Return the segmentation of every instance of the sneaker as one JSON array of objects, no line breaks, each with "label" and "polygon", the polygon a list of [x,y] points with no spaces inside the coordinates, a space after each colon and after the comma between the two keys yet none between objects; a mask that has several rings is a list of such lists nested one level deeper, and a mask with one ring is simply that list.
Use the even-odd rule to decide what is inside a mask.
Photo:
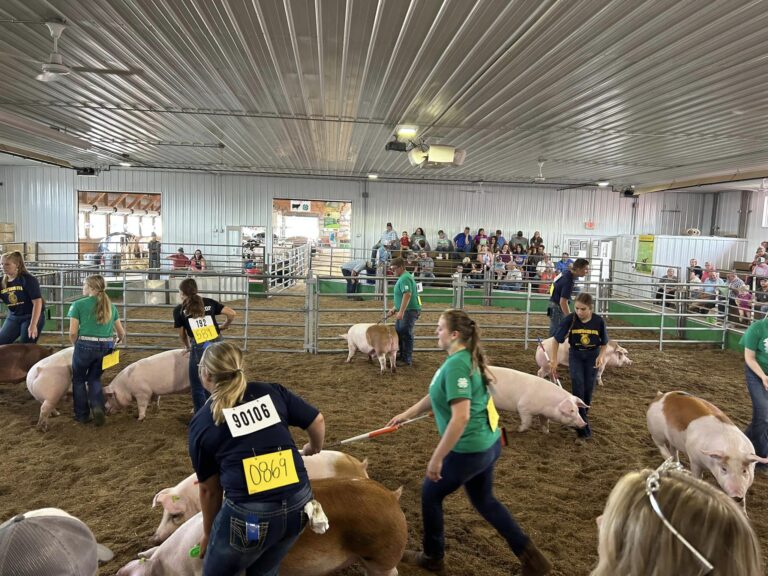
[{"label": "sneaker", "polygon": [[533,542],[529,540],[525,548],[519,557],[521,564],[521,576],[545,576],[551,573],[552,566],[548,559],[540,552]]},{"label": "sneaker", "polygon": [[402,560],[404,563],[418,566],[426,570],[439,574],[444,574],[444,559],[442,558],[437,559],[427,556],[423,552],[414,550],[405,550],[403,554]]},{"label": "sneaker", "polygon": [[103,409],[97,407],[92,410],[93,419],[95,426],[102,426],[105,422],[105,414]]}]

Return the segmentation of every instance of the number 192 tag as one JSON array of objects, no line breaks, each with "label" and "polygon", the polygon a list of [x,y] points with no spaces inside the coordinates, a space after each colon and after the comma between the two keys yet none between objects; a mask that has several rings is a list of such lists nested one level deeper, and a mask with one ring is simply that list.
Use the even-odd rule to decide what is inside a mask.
[{"label": "number 192 tag", "polygon": [[189,318],[188,320],[194,339],[197,344],[201,344],[208,341],[216,339],[218,335],[212,316],[205,316],[198,318]]},{"label": "number 192 tag", "polygon": [[114,366],[119,363],[119,350],[116,350],[111,353],[104,356],[102,360],[102,370],[105,370]]}]

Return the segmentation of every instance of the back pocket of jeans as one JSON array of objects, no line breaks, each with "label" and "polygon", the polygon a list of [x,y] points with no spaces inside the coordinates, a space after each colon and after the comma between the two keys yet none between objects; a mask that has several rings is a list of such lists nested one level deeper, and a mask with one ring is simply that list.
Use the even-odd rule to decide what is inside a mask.
[{"label": "back pocket of jeans", "polygon": [[243,552],[257,550],[263,546],[266,538],[269,526],[268,522],[259,523],[259,536],[258,541],[248,542],[247,537],[246,524],[244,520],[233,516],[230,519],[230,546],[234,549]]}]

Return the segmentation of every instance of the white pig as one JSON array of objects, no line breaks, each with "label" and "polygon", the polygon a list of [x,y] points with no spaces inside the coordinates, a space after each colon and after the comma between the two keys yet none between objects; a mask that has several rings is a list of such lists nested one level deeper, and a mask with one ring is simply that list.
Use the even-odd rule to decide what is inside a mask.
[{"label": "white pig", "polygon": [[375,355],[379,360],[382,374],[386,369],[387,357],[389,357],[391,371],[396,372],[396,358],[399,347],[397,333],[393,325],[387,325],[367,323],[359,323],[351,326],[347,334],[339,336],[347,340],[349,353],[346,363],[350,363],[357,349],[370,357]]},{"label": "white pig", "polygon": [[754,479],[754,469],[757,462],[768,464],[768,458],[757,457],[753,444],[719,408],[704,400],[681,391],[663,393],[659,392],[647,410],[647,421],[649,432],[664,458],[675,456],[678,451],[687,453],[692,473],[697,478],[702,477],[704,470],[709,470],[726,494],[746,507],[746,494]]},{"label": "white pig", "polygon": [[137,361],[127,366],[104,388],[104,392],[107,397],[107,409],[110,414],[117,408],[130,406],[132,399],[136,399],[138,407],[138,421],[144,420],[146,414],[146,410],[153,396],[160,396],[178,392],[189,389],[189,356],[184,350],[178,349],[162,352]]},{"label": "white pig", "polygon": [[44,432],[48,429],[48,419],[50,415],[58,416],[57,406],[62,397],[71,392],[72,380],[72,358],[75,347],[67,347],[37,362],[27,373],[26,382],[28,390],[35,399],[42,403],[37,427]]},{"label": "white pig", "polygon": [[[605,361],[602,366],[598,369],[597,376],[597,383],[603,386],[602,375],[606,367],[611,366],[620,367],[633,364],[628,355],[628,351],[613,340],[609,340],[606,346]],[[543,350],[541,346],[537,346],[535,356],[536,361],[539,367],[538,376],[542,378],[547,378],[550,373],[550,367]],[[569,343],[567,339],[564,343],[559,345],[558,350],[558,365],[569,366]],[[541,342],[547,354],[551,358],[553,347],[554,337],[550,337]]]},{"label": "white pig", "polygon": [[564,425],[582,428],[587,425],[579,414],[578,408],[590,408],[582,400],[551,382],[539,377],[512,369],[490,366],[488,370],[493,378],[493,382],[489,387],[497,409],[518,412],[521,422],[518,431],[523,432],[530,428],[533,416],[539,416],[542,432],[548,433],[548,419]]},{"label": "white pig", "polygon": [[[317,534],[307,527],[280,564],[280,574],[284,576],[325,576],[356,562],[361,562],[368,576],[397,576],[397,564],[401,560],[407,539],[406,521],[398,502],[403,488],[393,492],[371,479],[334,479],[313,480],[312,490],[328,518],[330,528],[324,535]],[[161,545],[140,554],[140,559],[132,561],[118,571],[117,576],[201,576],[203,563],[200,558],[191,558],[189,551],[200,542],[202,535],[202,513],[198,513],[185,523]]]},{"label": "white pig", "polygon": [[[155,544],[160,544],[165,540],[186,521],[201,510],[198,487],[197,476],[193,473],[174,487],[163,489],[156,494],[152,503],[153,508],[158,504],[162,505],[164,511],[160,524],[149,541]],[[309,479],[314,480],[326,478],[368,478],[367,469],[367,459],[362,462],[350,455],[341,452],[330,450],[325,450],[311,456],[302,456]]]}]

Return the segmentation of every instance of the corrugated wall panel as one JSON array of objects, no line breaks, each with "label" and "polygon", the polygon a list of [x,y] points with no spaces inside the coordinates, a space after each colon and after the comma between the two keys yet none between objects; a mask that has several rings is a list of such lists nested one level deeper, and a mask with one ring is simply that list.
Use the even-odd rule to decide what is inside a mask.
[{"label": "corrugated wall panel", "polygon": [[741,203],[741,191],[718,192],[717,227],[720,228],[714,232],[719,235],[736,235],[739,231],[739,222]]},{"label": "corrugated wall panel", "polygon": [[750,212],[748,220],[747,237],[752,252],[762,242],[768,239],[768,228],[763,228],[763,216],[766,209],[766,200],[768,197],[768,190],[763,191],[760,190],[753,192],[750,207]]}]

